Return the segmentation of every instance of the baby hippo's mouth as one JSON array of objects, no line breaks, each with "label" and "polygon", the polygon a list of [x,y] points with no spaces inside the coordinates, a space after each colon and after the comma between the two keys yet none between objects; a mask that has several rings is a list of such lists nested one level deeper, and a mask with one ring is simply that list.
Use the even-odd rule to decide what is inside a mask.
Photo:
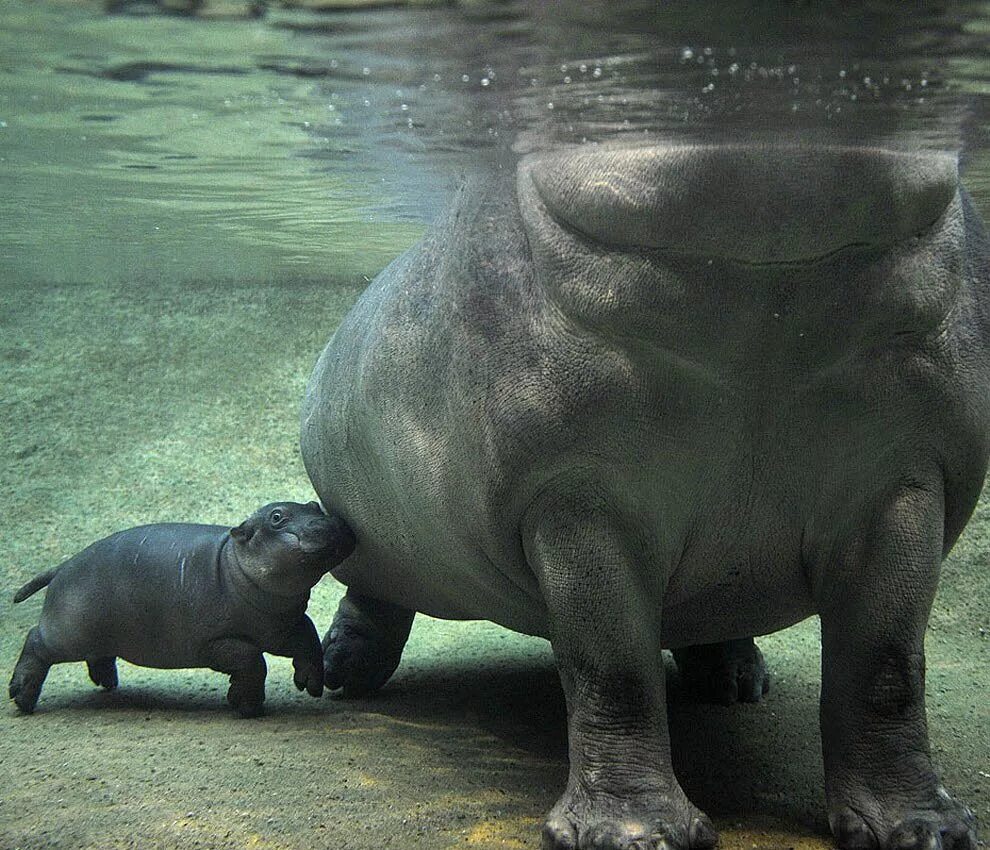
[{"label": "baby hippo's mouth", "polygon": [[332,515],[309,520],[300,532],[286,532],[295,538],[295,545],[306,555],[324,555],[333,561],[334,566],[345,558],[353,551],[356,541],[353,533],[347,524],[339,517]]}]

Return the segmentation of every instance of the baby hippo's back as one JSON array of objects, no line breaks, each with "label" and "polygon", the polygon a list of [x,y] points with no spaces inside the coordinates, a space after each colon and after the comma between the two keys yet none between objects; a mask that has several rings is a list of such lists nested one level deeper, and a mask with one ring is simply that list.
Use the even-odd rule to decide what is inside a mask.
[{"label": "baby hippo's back", "polygon": [[202,665],[201,649],[205,641],[222,628],[229,614],[222,583],[221,554],[230,532],[225,526],[173,523],[141,526],[116,533],[88,547],[61,566],[48,588],[39,626],[45,643],[56,655],[66,658],[94,658],[116,656],[143,666],[175,668]]}]

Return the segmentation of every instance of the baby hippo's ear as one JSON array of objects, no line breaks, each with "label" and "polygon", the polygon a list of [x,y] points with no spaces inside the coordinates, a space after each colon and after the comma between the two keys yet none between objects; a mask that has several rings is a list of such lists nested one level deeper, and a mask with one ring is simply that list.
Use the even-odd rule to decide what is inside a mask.
[{"label": "baby hippo's ear", "polygon": [[246,542],[251,536],[247,521],[245,521],[238,526],[231,529],[230,534],[231,538],[238,542]]}]

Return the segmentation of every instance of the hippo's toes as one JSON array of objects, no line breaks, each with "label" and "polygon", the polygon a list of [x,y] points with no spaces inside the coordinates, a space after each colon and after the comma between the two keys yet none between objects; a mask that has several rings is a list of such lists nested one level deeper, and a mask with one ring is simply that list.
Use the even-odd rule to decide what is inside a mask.
[{"label": "hippo's toes", "polygon": [[299,659],[294,659],[294,683],[298,690],[305,690],[312,696],[316,698],[322,696],[324,685],[324,671],[315,665]]},{"label": "hippo's toes", "polygon": [[237,670],[230,675],[230,685],[227,695],[228,702],[245,718],[258,717],[264,713],[266,665],[262,655],[258,653],[248,657],[248,661],[243,668]]},{"label": "hippo's toes", "polygon": [[413,618],[413,612],[348,591],[341,601],[330,628],[323,639],[325,682],[329,689],[342,689],[344,697],[360,697],[379,690],[397,669]]},{"label": "hippo's toes", "polygon": [[568,791],[556,805],[544,825],[542,835],[542,850],[680,850],[709,850],[717,845],[717,833],[707,817],[688,803],[675,807],[665,797],[648,804],[611,798],[595,802],[580,794]]},{"label": "hippo's toes", "polygon": [[748,638],[715,644],[693,646],[675,650],[674,655],[681,677],[690,691],[701,701],[724,705],[729,705],[738,702],[758,702],[769,690],[769,675],[763,655],[752,639]]},{"label": "hippo's toes", "polygon": [[88,660],[87,665],[90,679],[95,684],[109,690],[116,688],[118,684],[118,677],[116,665],[116,659],[112,657]]},{"label": "hippo's toes", "polygon": [[258,717],[264,714],[264,694],[259,698],[255,690],[246,688],[233,680],[227,694],[228,703],[237,710],[241,717],[248,718]]},{"label": "hippo's toes", "polygon": [[376,635],[363,633],[345,624],[335,622],[324,639],[324,661],[326,686],[331,689],[343,689],[344,697],[361,697],[379,690],[391,676],[399,664],[401,653],[390,652],[389,648],[376,639]]},{"label": "hippo's toes", "polygon": [[909,812],[897,820],[884,838],[881,824],[872,825],[849,806],[845,807],[829,816],[830,825],[840,850],[976,850],[979,844],[975,831],[975,818],[971,810],[952,798],[944,788],[940,788],[938,810]]},{"label": "hippo's toes", "polygon": [[28,633],[20,656],[13,672],[9,685],[9,696],[24,714],[33,714],[53,658],[42,640],[39,628],[35,626]]},{"label": "hippo's toes", "polygon": [[19,710],[26,714],[32,714],[38,701],[44,680],[44,678],[26,676],[15,671],[9,685],[9,697],[13,699]]}]

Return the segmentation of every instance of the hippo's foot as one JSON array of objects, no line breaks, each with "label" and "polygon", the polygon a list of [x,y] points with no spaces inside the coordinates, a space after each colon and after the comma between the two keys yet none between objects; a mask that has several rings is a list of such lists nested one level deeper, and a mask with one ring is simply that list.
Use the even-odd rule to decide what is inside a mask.
[{"label": "hippo's foot", "polygon": [[305,660],[296,657],[293,661],[294,671],[293,681],[297,689],[301,691],[305,690],[310,695],[316,698],[322,696],[324,684],[324,672],[322,667]]},{"label": "hippo's foot", "polygon": [[341,600],[333,621],[323,641],[325,681],[329,689],[342,689],[344,697],[360,697],[371,693],[382,687],[398,666],[414,617],[414,612],[389,603],[373,599],[349,590]]},{"label": "hippo's foot", "polygon": [[866,795],[859,799],[850,798],[849,802],[834,804],[830,809],[829,822],[837,843],[842,850],[976,850],[978,843],[975,831],[975,817],[970,809],[956,800],[941,786],[937,786],[935,802],[925,807],[904,806],[904,800],[892,801],[885,805],[872,796]]},{"label": "hippo's foot", "polygon": [[[671,765],[665,694],[665,676],[654,609],[640,597],[636,571],[645,556],[629,544],[627,521],[616,514],[604,491],[580,481],[547,494],[545,503],[536,503],[531,510],[534,524],[524,530],[524,548],[548,603],[554,651],[567,704],[570,769],[567,789],[550,813],[543,829],[543,850],[706,850],[716,845],[716,833],[707,817],[690,802],[678,783]],[[598,582],[589,593],[589,575]]]},{"label": "hippo's foot", "polygon": [[976,850],[973,814],[941,786],[931,760],[926,721],[924,636],[942,555],[945,509],[941,473],[933,473],[938,481],[929,487],[913,482],[895,492],[873,512],[873,526],[857,535],[841,555],[842,570],[830,574],[831,585],[821,593],[822,657],[821,731],[830,826],[841,850]]},{"label": "hippo's foot", "polygon": [[38,627],[33,627],[28,633],[20,656],[9,684],[9,695],[21,711],[27,714],[33,713],[49,669],[51,665],[50,655],[41,637]]},{"label": "hippo's foot", "polygon": [[257,646],[239,638],[221,638],[209,645],[210,665],[212,669],[230,674],[230,685],[227,695],[228,703],[239,712],[242,717],[254,717],[262,715],[265,696],[265,681],[267,674],[267,667],[263,655]]},{"label": "hippo's foot", "polygon": [[769,675],[763,655],[751,637],[713,644],[699,645],[677,649],[673,652],[682,680],[693,694],[703,702],[728,705],[738,702],[757,702],[769,691]]},{"label": "hippo's foot", "polygon": [[682,793],[667,795],[659,794],[636,796],[591,795],[585,790],[573,787],[568,789],[549,814],[543,828],[543,850],[675,850],[707,850],[716,846],[717,834],[709,819],[689,802]]},{"label": "hippo's foot", "polygon": [[111,690],[117,687],[118,683],[118,677],[116,665],[116,659],[113,657],[107,657],[96,659],[88,660],[87,665],[90,679],[95,684],[102,687],[107,690]]},{"label": "hippo's foot", "polygon": [[236,675],[231,675],[231,682],[227,695],[228,703],[237,710],[241,717],[248,718],[257,717],[263,715],[264,711],[263,703],[265,698],[263,680],[259,690],[256,683],[243,680]]}]

